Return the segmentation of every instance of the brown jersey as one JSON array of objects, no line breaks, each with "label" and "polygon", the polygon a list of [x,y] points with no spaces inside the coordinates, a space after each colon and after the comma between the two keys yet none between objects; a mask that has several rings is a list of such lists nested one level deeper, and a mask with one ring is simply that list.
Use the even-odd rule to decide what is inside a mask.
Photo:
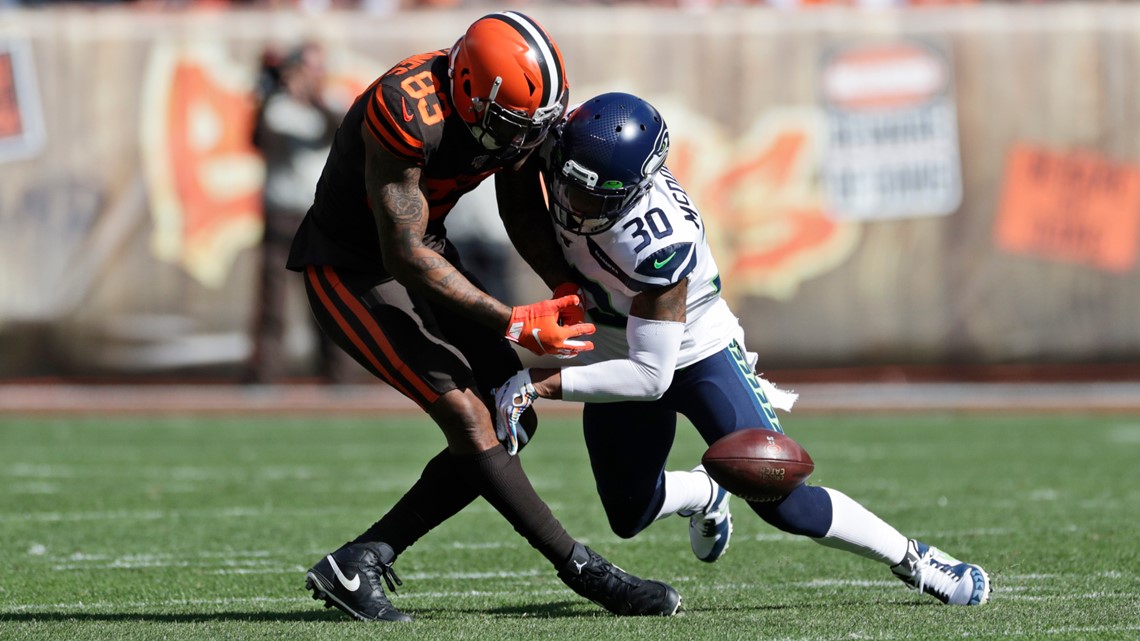
[{"label": "brown jersey", "polygon": [[443,221],[460,197],[493,173],[518,160],[517,152],[492,156],[476,140],[451,105],[447,49],[409,57],[381,76],[354,101],[339,127],[316,190],[315,199],[294,240],[287,268],[300,272],[307,265],[325,265],[369,272],[384,272],[378,233],[367,197],[364,180],[364,145],[361,135],[362,122],[367,124],[367,130],[393,155],[422,168],[430,218],[424,243],[442,252],[445,231]]}]

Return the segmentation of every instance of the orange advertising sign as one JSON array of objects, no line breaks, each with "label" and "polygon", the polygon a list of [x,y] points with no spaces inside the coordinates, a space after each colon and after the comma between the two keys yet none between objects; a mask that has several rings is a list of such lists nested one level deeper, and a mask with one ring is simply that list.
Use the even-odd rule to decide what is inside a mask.
[{"label": "orange advertising sign", "polygon": [[922,106],[949,90],[950,76],[947,64],[925,47],[912,41],[882,43],[842,50],[829,59],[823,75],[822,86],[825,99],[830,105],[845,109],[883,109]]},{"label": "orange advertising sign", "polygon": [[818,140],[822,134],[819,122],[810,112],[788,110],[770,112],[737,142],[737,149],[719,163],[705,161],[715,169],[708,183],[696,185],[696,194],[708,223],[724,232],[715,249],[722,275],[733,286],[723,294],[729,298],[739,294],[763,295],[781,299],[791,298],[804,281],[830,271],[847,259],[855,249],[860,233],[859,225],[832,219],[824,209],[816,177],[819,171]]},{"label": "orange advertising sign", "polygon": [[18,103],[12,57],[9,52],[1,52],[0,57],[0,139],[20,134],[23,130],[22,119]]},{"label": "orange advertising sign", "polygon": [[261,232],[260,191],[264,167],[250,140],[255,106],[251,95],[252,71],[245,75],[235,72],[236,66],[222,47],[201,44],[191,47],[160,45],[152,51],[144,92],[142,149],[155,225],[152,242],[158,257],[180,264],[192,275],[207,286],[222,286],[239,251],[256,244]]},{"label": "orange advertising sign", "polygon": [[0,162],[22,159],[34,155],[42,148],[44,141],[44,130],[30,47],[24,40],[0,40]]},{"label": "orange advertising sign", "polygon": [[[263,224],[260,198],[264,173],[263,161],[251,141],[256,107],[252,93],[255,70],[234,60],[220,43],[202,42],[187,44],[163,44],[153,47],[144,84],[143,118],[140,137],[152,211],[155,221],[152,243],[156,256],[179,265],[206,286],[223,287],[239,254],[259,241]],[[339,72],[331,78],[337,96],[352,96],[367,85],[355,74]]]},{"label": "orange advertising sign", "polygon": [[1095,153],[1081,151],[1063,152],[1022,144],[1016,146],[1009,155],[995,233],[998,246],[1013,253],[1028,254],[1059,261],[1082,263],[1107,271],[1125,272],[1135,267],[1140,240],[1140,167],[1119,163]]}]

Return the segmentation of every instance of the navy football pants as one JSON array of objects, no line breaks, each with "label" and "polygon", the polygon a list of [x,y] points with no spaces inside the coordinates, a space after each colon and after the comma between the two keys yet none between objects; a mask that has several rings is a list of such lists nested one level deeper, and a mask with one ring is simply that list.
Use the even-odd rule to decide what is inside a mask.
[{"label": "navy football pants", "polygon": [[[762,390],[739,345],[734,340],[731,345],[695,364],[676,371],[670,388],[659,400],[584,404],[584,433],[598,492],[613,531],[624,538],[632,537],[653,522],[664,501],[664,474],[666,461],[674,441],[678,414],[688,417],[708,445],[736,430],[754,428],[783,431],[774,410]],[[820,488],[803,485],[780,502],[748,504],[766,522],[784,531],[818,538],[826,534],[831,522],[830,496]]]}]

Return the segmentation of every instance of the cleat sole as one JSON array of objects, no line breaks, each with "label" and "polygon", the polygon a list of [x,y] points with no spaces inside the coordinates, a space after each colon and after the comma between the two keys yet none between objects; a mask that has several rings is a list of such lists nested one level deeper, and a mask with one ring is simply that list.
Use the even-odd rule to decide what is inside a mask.
[{"label": "cleat sole", "polygon": [[968,605],[982,605],[988,602],[992,591],[992,586],[988,574],[981,568],[976,566],[971,572],[971,575],[975,585],[975,593],[980,592],[980,596],[976,596],[969,601]]},{"label": "cleat sole", "polygon": [[330,589],[326,587],[321,577],[313,572],[309,572],[306,577],[305,587],[313,591],[312,599],[317,600],[325,600],[324,606],[326,609],[335,607],[346,614],[357,620],[367,622],[379,622],[387,619],[367,617],[361,614],[337,598],[332,594]]},{"label": "cleat sole", "polygon": [[306,575],[306,587],[313,590],[313,600],[325,600],[325,608],[335,607],[355,619],[363,621],[370,621],[371,619],[364,617],[342,602],[334,597],[323,585],[320,577],[311,572]]}]

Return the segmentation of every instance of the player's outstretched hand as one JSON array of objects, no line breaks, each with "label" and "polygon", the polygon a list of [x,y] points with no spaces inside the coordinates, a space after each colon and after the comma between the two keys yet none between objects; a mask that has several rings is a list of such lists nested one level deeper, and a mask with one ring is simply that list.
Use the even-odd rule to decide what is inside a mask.
[{"label": "player's outstretched hand", "polygon": [[593,343],[589,341],[576,340],[576,338],[594,333],[596,327],[590,323],[578,323],[570,325],[559,325],[559,317],[564,309],[581,305],[578,295],[570,295],[527,305],[514,307],[507,329],[506,338],[539,355],[551,354],[563,357],[571,357],[583,351],[593,350]]},{"label": "player's outstretched hand", "polygon": [[498,439],[512,456],[516,454],[520,446],[528,442],[529,436],[520,423],[521,416],[532,404],[538,396],[531,379],[529,369],[522,369],[494,390],[496,405],[495,426]]}]

